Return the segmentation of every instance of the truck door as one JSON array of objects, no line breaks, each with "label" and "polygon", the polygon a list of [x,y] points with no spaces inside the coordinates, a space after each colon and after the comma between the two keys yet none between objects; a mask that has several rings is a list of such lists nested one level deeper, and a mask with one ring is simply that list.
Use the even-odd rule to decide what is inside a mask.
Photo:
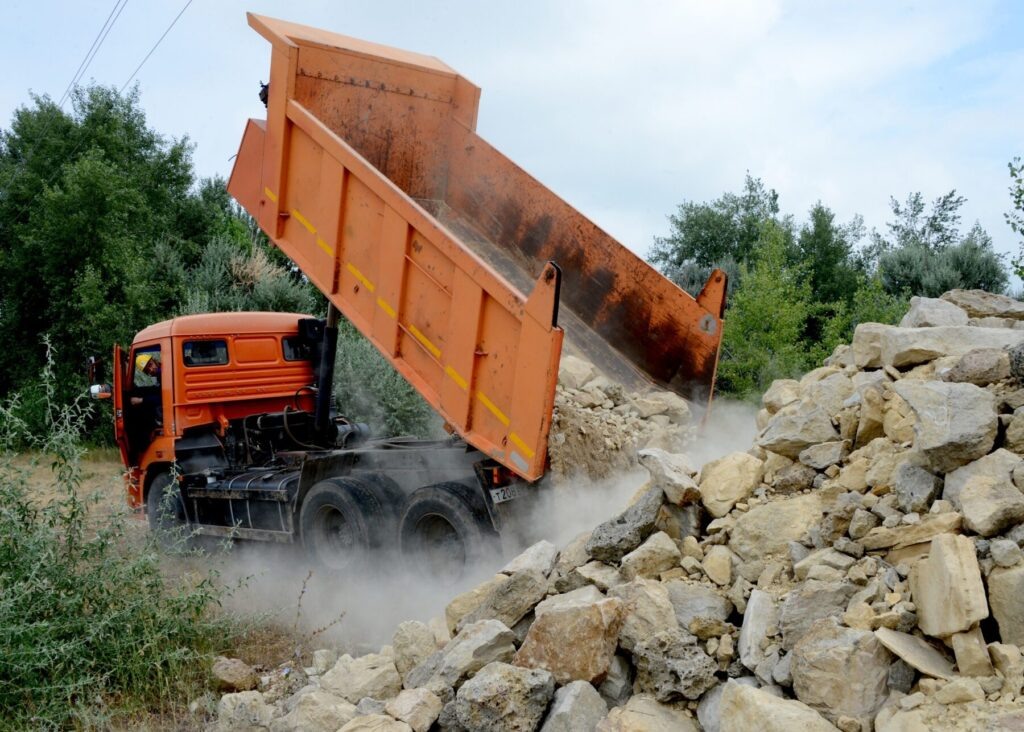
[{"label": "truck door", "polygon": [[114,423],[115,440],[121,455],[123,464],[127,467],[131,467],[135,462],[129,452],[129,447],[124,420],[124,395],[123,390],[126,382],[127,364],[127,356],[118,344],[114,348],[112,373],[113,383],[112,387],[113,393]]}]

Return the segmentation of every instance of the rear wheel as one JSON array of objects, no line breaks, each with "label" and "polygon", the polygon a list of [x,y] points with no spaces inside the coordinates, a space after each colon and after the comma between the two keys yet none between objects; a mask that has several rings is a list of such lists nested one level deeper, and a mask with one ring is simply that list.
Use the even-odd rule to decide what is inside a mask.
[{"label": "rear wheel", "polygon": [[452,583],[461,578],[468,568],[496,544],[497,537],[484,513],[473,504],[469,488],[461,484],[447,483],[419,489],[408,498],[400,524],[400,544],[402,553],[415,570],[426,573],[442,582]]},{"label": "rear wheel", "polygon": [[371,489],[360,481],[343,478],[333,478],[319,482],[313,486],[303,501],[299,519],[302,543],[312,563],[331,571],[343,571],[355,568],[364,560],[369,550],[379,543],[379,530],[384,510]]}]

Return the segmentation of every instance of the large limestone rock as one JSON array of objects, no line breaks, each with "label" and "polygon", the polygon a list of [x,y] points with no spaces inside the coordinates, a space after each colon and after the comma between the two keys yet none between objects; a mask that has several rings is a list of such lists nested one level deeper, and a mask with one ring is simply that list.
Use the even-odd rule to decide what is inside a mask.
[{"label": "large limestone rock", "polygon": [[860,369],[881,367],[881,344],[882,336],[890,326],[871,322],[859,324],[855,329],[851,344],[855,366]]},{"label": "large limestone rock", "polygon": [[692,717],[675,707],[660,703],[649,694],[636,694],[623,706],[612,709],[606,718],[599,723],[596,732],[697,732],[698,728]]},{"label": "large limestone rock", "polygon": [[626,650],[631,651],[641,642],[661,631],[667,629],[678,628],[675,612],[666,587],[663,583],[653,580],[636,579],[632,582],[609,589],[609,595],[622,600],[624,617],[619,634],[619,644]]},{"label": "large limestone rock", "polygon": [[944,637],[970,629],[974,624],[988,616],[988,606],[973,542],[965,536],[942,534],[932,540],[928,558],[914,564],[910,576],[910,584],[914,603],[917,607],[919,626],[924,633],[936,637]]},{"label": "large limestone rock", "polygon": [[819,620],[842,616],[856,588],[849,583],[809,579],[789,592],[781,605],[779,615],[779,626],[782,633],[784,649],[792,649],[803,638]]},{"label": "large limestone rock", "polygon": [[460,680],[494,661],[510,661],[515,653],[515,635],[508,627],[496,620],[484,620],[464,627],[444,648],[429,657],[405,676],[404,682],[405,688],[426,687],[433,691],[455,686]]},{"label": "large limestone rock", "polygon": [[636,549],[624,556],[621,561],[621,571],[624,578],[630,580],[640,577],[651,578],[657,577],[660,573],[679,566],[681,558],[681,554],[675,543],[665,532],[659,531],[651,536]]},{"label": "large limestone rock", "polygon": [[586,551],[596,560],[608,563],[618,563],[623,556],[637,548],[641,542],[655,531],[658,515],[664,500],[664,492],[659,488],[651,488],[639,500],[616,517],[599,525],[595,528],[587,542]]},{"label": "large limestone rock", "polygon": [[550,573],[558,557],[558,550],[550,541],[542,540],[529,547],[511,561],[501,570],[502,574],[510,575],[520,572],[531,570],[539,572],[546,576]]},{"label": "large limestone rock", "polygon": [[225,732],[230,731],[246,732],[268,729],[274,716],[274,707],[266,702],[260,692],[253,690],[225,694],[219,699],[217,713],[218,727]]},{"label": "large limestone rock", "polygon": [[731,533],[729,546],[741,558],[748,561],[787,553],[789,542],[798,540],[809,530],[820,521],[823,511],[821,494],[811,493],[782,500],[774,501],[754,508],[743,514],[737,521]]},{"label": "large limestone rock", "polygon": [[535,569],[527,569],[516,573],[494,587],[478,607],[460,620],[457,627],[461,628],[479,621],[489,619],[497,620],[509,627],[513,627],[517,623],[546,595],[548,586],[547,579],[544,573]]},{"label": "large limestone rock", "polygon": [[792,665],[793,689],[798,699],[834,722],[844,715],[862,721],[862,728],[869,722],[888,695],[887,680],[892,657],[872,632],[843,627],[831,618],[817,621],[811,629],[794,647]]},{"label": "large limestone rock", "polygon": [[999,328],[983,328],[968,326],[955,326],[907,328],[870,323],[859,325],[855,330],[852,344],[859,368],[878,368],[884,366],[903,368],[929,362],[944,357],[960,357],[972,350],[983,348],[1007,348],[1024,340],[1024,332]]},{"label": "large limestone rock", "polygon": [[793,379],[780,379],[773,381],[762,397],[762,403],[769,413],[773,414],[790,404],[797,402],[800,398],[800,383]]},{"label": "large limestone rock", "polygon": [[582,389],[597,376],[596,368],[590,363],[578,357],[566,354],[560,358],[558,383],[570,389]]},{"label": "large limestone rock", "polygon": [[839,464],[849,453],[850,443],[847,439],[822,443],[808,447],[799,454],[799,461],[803,464],[816,470],[824,470],[833,465]]},{"label": "large limestone rock", "polygon": [[645,448],[638,453],[638,458],[641,465],[649,471],[653,487],[662,489],[668,501],[677,505],[685,505],[700,500],[700,491],[694,479],[696,472],[686,456],[656,448]]},{"label": "large limestone rock", "polygon": [[633,652],[637,670],[635,688],[641,692],[652,694],[659,702],[668,702],[680,699],[695,700],[717,683],[715,673],[718,668],[717,663],[698,646],[694,637],[677,629],[670,629],[659,632],[639,643]]},{"label": "large limestone rock", "polygon": [[558,689],[555,693],[554,699],[539,732],[591,732],[606,715],[608,710],[606,703],[592,685],[583,681],[574,681]]},{"label": "large limestone rock", "polygon": [[[932,540],[937,535],[958,531],[962,523],[962,516],[958,513],[951,512],[939,514],[929,514],[917,524],[891,527],[879,526],[871,529],[865,534],[857,538],[858,542],[868,550],[873,550],[892,547],[900,548]],[[851,531],[854,524],[851,521]]]},{"label": "large limestone rock", "polygon": [[976,289],[972,290],[956,289],[942,294],[941,299],[954,305],[966,312],[968,316],[974,318],[995,317],[1019,320],[1024,319],[1024,303],[1020,302],[1009,297]]},{"label": "large limestone rock", "polygon": [[386,713],[396,719],[409,725],[414,732],[427,732],[437,719],[443,707],[441,700],[434,694],[426,689],[402,690],[397,697],[389,702],[385,709]]},{"label": "large limestone rock", "polygon": [[543,716],[554,691],[554,681],[552,675],[545,670],[524,668],[496,662],[487,665],[459,689],[455,702],[455,709],[459,723],[467,729],[482,732],[532,732],[538,725]]},{"label": "large limestone rock", "polygon": [[913,668],[929,676],[948,680],[954,677],[953,664],[938,650],[923,639],[917,636],[882,627],[875,630],[876,637],[886,648]]},{"label": "large limestone rock", "polygon": [[931,468],[938,472],[948,472],[979,458],[991,451],[995,440],[998,423],[995,400],[990,392],[971,384],[901,380],[892,387],[913,410],[916,416],[914,446],[928,461]]},{"label": "large limestone rock", "polygon": [[962,309],[952,302],[940,299],[915,296],[911,298],[909,310],[899,323],[900,327],[909,328],[943,326],[968,326],[969,315]]},{"label": "large limestone rock", "polygon": [[402,687],[402,680],[392,659],[381,654],[369,654],[356,659],[348,655],[342,656],[333,668],[324,674],[320,680],[321,688],[338,696],[350,703],[355,704],[365,697],[384,700],[396,697]]},{"label": "large limestone rock", "polygon": [[425,624],[418,621],[408,621],[400,624],[392,637],[392,646],[394,653],[394,663],[400,675],[404,677],[410,670],[421,663],[438,649],[434,632]]},{"label": "large limestone rock", "polygon": [[751,590],[744,615],[737,648],[740,660],[747,669],[754,671],[765,658],[764,649],[769,638],[777,634],[779,609],[777,603],[768,593],[758,589]]},{"label": "large limestone rock", "polygon": [[734,452],[704,466],[701,471],[700,489],[701,499],[705,507],[712,516],[717,518],[726,515],[739,502],[750,496],[761,481],[765,462],[744,452]]},{"label": "large limestone rock", "polygon": [[802,398],[807,401],[820,406],[832,419],[839,413],[847,399],[853,395],[855,387],[851,379],[847,374],[839,372],[831,374],[804,387],[802,391]]},{"label": "large limestone rock", "polygon": [[215,658],[211,669],[215,690],[223,692],[235,692],[254,690],[259,682],[254,669],[239,659],[220,656]]},{"label": "large limestone rock", "polygon": [[971,482],[978,478],[1012,481],[1013,470],[1024,463],[1024,459],[1018,455],[1004,448],[1000,448],[986,455],[947,474],[943,489],[942,498],[950,502],[957,510],[961,510],[961,495],[965,487]]},{"label": "large limestone rock", "polygon": [[680,580],[672,580],[664,583],[680,629],[688,630],[694,621],[727,621],[733,610],[733,604],[718,591],[706,585]]},{"label": "large limestone rock", "polygon": [[1024,563],[1010,568],[994,568],[988,576],[989,594],[993,615],[998,623],[1001,640],[1005,644],[1013,644],[1024,648],[1024,585]]},{"label": "large limestone rock", "polygon": [[588,606],[605,599],[606,595],[593,585],[587,585],[565,593],[549,596],[535,607],[534,614],[537,619],[550,610],[561,609],[571,607],[579,607]]},{"label": "large limestone rock", "polygon": [[914,512],[921,513],[926,513],[940,493],[943,483],[941,479],[910,461],[904,459],[893,472],[891,478],[891,488],[897,497],[900,509],[906,513]]},{"label": "large limestone rock", "polygon": [[1006,379],[1010,376],[1010,359],[1006,350],[989,348],[972,350],[961,357],[956,364],[942,375],[942,379],[947,382],[970,383],[979,386],[985,386]]},{"label": "large limestone rock", "polygon": [[495,588],[503,586],[509,579],[507,575],[498,574],[485,582],[455,597],[447,606],[445,612],[445,619],[450,633],[455,633],[459,623],[464,617],[478,608]]},{"label": "large limestone rock", "polygon": [[557,683],[561,685],[578,679],[599,685],[607,675],[616,646],[622,619],[622,601],[616,598],[609,598],[587,605],[558,607],[546,611],[533,622],[522,646],[516,654],[513,663],[518,666],[544,669],[552,673]]},{"label": "large limestone rock", "polygon": [[800,701],[784,699],[756,688],[731,681],[724,686],[721,698],[719,728],[725,732],[834,732],[838,729],[816,711]]},{"label": "large limestone rock", "polygon": [[824,408],[813,403],[803,401],[788,407],[772,416],[768,424],[757,440],[757,444],[765,449],[796,460],[802,450],[819,443],[839,440],[840,436],[832,424],[831,418]]},{"label": "large limestone rock", "polygon": [[973,532],[985,537],[992,536],[1024,520],[1024,496],[1010,480],[979,476],[965,485],[959,496],[965,526]]},{"label": "large limestone rock", "polygon": [[301,732],[324,729],[336,730],[352,720],[357,714],[356,707],[333,694],[319,690],[314,690],[302,695],[288,714],[273,721],[270,728],[271,732]]}]

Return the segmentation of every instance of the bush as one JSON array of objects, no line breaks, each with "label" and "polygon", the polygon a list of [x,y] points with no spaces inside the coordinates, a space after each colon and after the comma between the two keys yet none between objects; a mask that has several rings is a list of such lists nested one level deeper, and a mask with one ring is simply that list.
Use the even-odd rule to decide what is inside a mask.
[{"label": "bush", "polygon": [[800,268],[787,263],[785,235],[776,224],[769,222],[763,227],[761,237],[752,254],[753,267],[742,266],[738,285],[726,314],[721,357],[718,372],[718,389],[723,393],[748,398],[759,396],[775,379],[801,374],[808,364],[808,354],[801,338],[811,311],[811,299],[806,273]]},{"label": "bush", "polygon": [[[222,594],[209,576],[178,587],[161,574],[162,556],[151,543],[130,540],[124,516],[104,516],[101,523],[93,523],[88,508],[97,499],[79,497],[81,445],[79,435],[86,413],[80,401],[62,408],[55,405],[51,359],[44,373],[49,431],[44,439],[28,437],[25,422],[17,416],[19,403],[16,394],[0,406],[0,649],[0,705],[7,725],[13,728],[40,729],[109,725],[112,718],[144,709],[161,708],[185,699],[205,682],[209,655],[230,637],[228,621],[212,614]],[[26,470],[17,468],[11,446],[27,438],[40,454],[51,455],[57,497],[44,506],[26,487]]]},{"label": "bush", "polygon": [[376,434],[390,436],[405,435],[428,437],[439,432],[439,418],[423,399],[352,324],[343,319],[339,324],[339,341],[334,382],[334,392],[342,413],[352,420],[367,423]]}]

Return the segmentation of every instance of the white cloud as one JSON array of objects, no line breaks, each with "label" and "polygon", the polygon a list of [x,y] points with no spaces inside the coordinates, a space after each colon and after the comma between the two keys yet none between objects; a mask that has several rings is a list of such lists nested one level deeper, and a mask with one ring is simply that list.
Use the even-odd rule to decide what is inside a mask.
[{"label": "white cloud", "polygon": [[[1016,247],[1001,218],[1008,204],[1005,162],[1019,152],[1024,55],[1019,46],[989,49],[988,42],[1013,13],[1012,4],[935,2],[912,5],[887,2],[823,3],[806,0],[664,1],[547,3],[538,1],[509,4],[380,0],[373,4],[295,0],[287,5],[257,1],[255,10],[438,56],[483,87],[479,129],[487,139],[617,237],[639,251],[666,228],[665,218],[683,200],[707,200],[739,187],[747,169],[779,191],[783,208],[799,217],[819,198],[846,220],[859,211],[870,225],[881,227],[888,216],[888,198],[918,190],[933,198],[954,186],[969,198],[964,220],[979,219],[1005,251]],[[201,174],[227,173],[247,116],[263,113],[255,97],[256,82],[266,76],[268,45],[245,25],[243,3],[195,3],[140,74],[144,104],[154,126],[176,136],[187,132],[197,145],[195,160]],[[0,117],[9,120],[10,98],[24,99],[23,86],[61,90],[100,21],[99,10],[65,2],[58,12],[40,12],[39,3],[15,2],[12,11],[24,31],[0,52],[6,68],[23,70],[0,89]],[[170,1],[129,7],[92,70],[98,80],[119,84],[181,5]]]}]

